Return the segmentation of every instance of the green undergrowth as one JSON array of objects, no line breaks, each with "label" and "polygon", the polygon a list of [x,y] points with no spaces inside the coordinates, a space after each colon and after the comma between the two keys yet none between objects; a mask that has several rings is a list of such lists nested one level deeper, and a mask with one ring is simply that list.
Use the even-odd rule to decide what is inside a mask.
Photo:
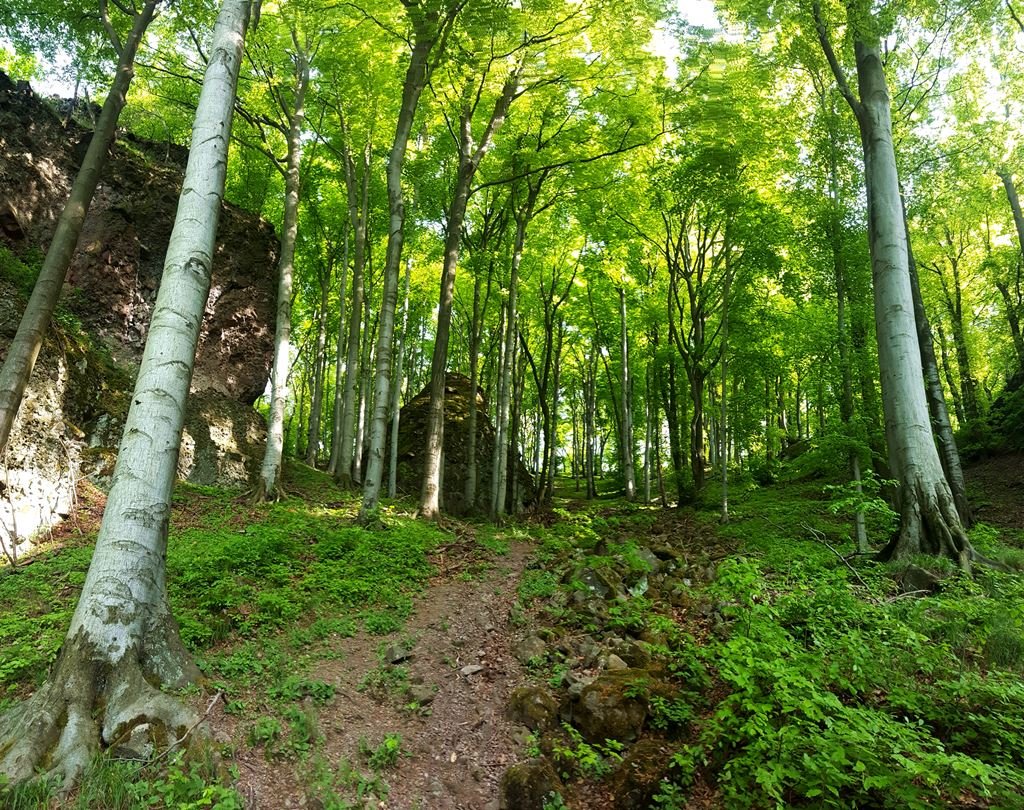
[{"label": "green undergrowth", "polygon": [[[740,543],[740,554],[722,562],[706,594],[717,607],[723,629],[697,648],[700,663],[726,694],[707,709],[691,742],[675,754],[673,789],[685,789],[701,777],[713,782],[728,807],[1024,807],[1024,579],[1019,575],[983,570],[969,580],[939,561],[919,559],[945,578],[938,593],[922,598],[901,595],[896,585],[900,566],[885,566],[854,556],[843,562],[836,552],[850,554],[849,529],[818,496],[819,487],[791,486],[745,492],[735,505],[732,522],[719,531]],[[999,537],[990,527],[980,526],[973,532],[977,543],[993,554],[1000,550]]]},{"label": "green undergrowth", "polygon": [[[208,680],[208,690],[221,693],[228,713],[238,717],[246,738],[235,743],[262,749],[268,758],[303,762],[325,807],[349,807],[329,787],[382,796],[385,789],[355,764],[339,771],[317,763],[323,741],[316,722],[319,709],[335,699],[335,686],[310,675],[315,664],[338,656],[336,641],[361,631],[382,636],[399,630],[433,569],[429,552],[452,537],[389,504],[382,507],[383,530],[369,531],[355,524],[357,496],[338,490],[328,476],[297,464],[286,475],[287,498],[275,504],[254,505],[237,492],[180,484],[175,491],[167,561],[169,597],[184,640]],[[0,569],[0,694],[6,708],[42,682],[57,653],[84,582],[95,537],[72,535],[62,548],[39,555],[16,570]],[[191,762],[140,773],[111,793],[130,765],[103,760],[86,780],[79,796],[104,796],[70,806],[105,808],[167,807],[176,810],[241,807]],[[46,801],[26,790],[0,795],[0,806],[47,807]],[[183,696],[206,704],[194,687]]]},{"label": "green undergrowth", "polygon": [[243,810],[245,805],[241,796],[230,785],[238,770],[225,764],[219,753],[210,747],[190,753],[188,758],[181,754],[161,762],[150,764],[104,756],[97,758],[83,776],[81,782],[68,797],[57,799],[52,786],[44,782],[31,784],[0,796],[0,802],[6,810],[36,810],[40,808],[59,807],[63,810],[140,810],[146,808],[168,808],[174,810]]},{"label": "green undergrowth", "polygon": [[[627,635],[640,639],[676,691],[666,699],[647,697],[647,733],[669,741],[673,752],[652,801],[657,808],[685,808],[714,796],[715,806],[731,808],[1024,808],[1024,576],[984,568],[968,579],[944,561],[927,558],[912,561],[942,578],[938,592],[924,596],[903,594],[899,583],[908,563],[884,565],[854,554],[846,492],[807,482],[764,488],[739,486],[733,491],[732,522],[720,527],[717,512],[682,513],[676,518],[641,505],[569,501],[551,526],[537,529],[539,565],[526,571],[518,591],[523,611],[534,607],[559,637]],[[587,767],[589,754],[563,733],[554,748],[559,757],[576,761],[570,795],[589,795],[588,779],[622,784],[612,757],[600,756],[601,769]],[[682,594],[650,579],[659,592],[646,590],[642,551],[664,542],[674,544],[683,560],[673,579],[687,583]],[[622,588],[597,615],[574,606],[574,596],[589,591],[577,578],[583,566]],[[971,531],[974,544],[986,555],[1014,565],[1018,537],[981,524]],[[529,665],[552,688],[563,688],[571,662],[550,651]],[[868,519],[872,540],[882,545],[892,516],[875,503]]]}]

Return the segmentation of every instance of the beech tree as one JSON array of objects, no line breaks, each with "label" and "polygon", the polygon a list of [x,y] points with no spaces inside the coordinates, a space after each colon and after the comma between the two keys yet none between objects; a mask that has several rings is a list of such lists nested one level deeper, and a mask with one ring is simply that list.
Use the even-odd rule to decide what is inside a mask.
[{"label": "beech tree", "polygon": [[873,271],[876,326],[890,464],[899,481],[900,532],[886,553],[898,557],[922,552],[948,555],[969,569],[974,552],[965,531],[935,447],[925,394],[908,261],[908,250],[893,139],[889,89],[881,54],[882,20],[864,1],[847,3],[847,24],[855,55],[858,92],[853,91],[832,45],[832,36],[819,2],[815,1],[812,9],[817,36],[841,91],[858,121],[862,137],[869,212],[868,219]]},{"label": "beech tree", "polygon": [[155,741],[165,735],[173,747],[179,745],[195,721],[191,711],[160,687],[178,688],[192,681],[199,673],[183,645],[167,599],[165,560],[171,498],[195,353],[210,285],[216,233],[224,187],[233,105],[250,7],[248,0],[225,0],[218,18],[193,130],[192,145],[155,308],[92,561],[63,645],[47,681],[30,698],[0,718],[0,771],[13,782],[27,780],[40,768],[61,778],[67,791],[99,750],[139,726],[150,726]]}]

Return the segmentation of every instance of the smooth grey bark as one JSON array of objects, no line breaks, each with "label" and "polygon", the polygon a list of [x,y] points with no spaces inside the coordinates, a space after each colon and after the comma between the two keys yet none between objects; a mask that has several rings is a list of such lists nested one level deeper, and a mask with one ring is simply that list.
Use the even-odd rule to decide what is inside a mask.
[{"label": "smooth grey bark", "polygon": [[91,203],[116,134],[117,123],[126,103],[127,92],[134,76],[134,61],[145,32],[156,13],[161,0],[146,0],[134,17],[132,29],[123,45],[106,17],[106,3],[100,0],[100,9],[112,46],[119,57],[113,80],[67,202],[62,210],[42,266],[16,333],[8,348],[0,375],[0,454],[6,447],[29,380],[55,309]]},{"label": "smooth grey bark", "polygon": [[397,496],[397,486],[398,443],[400,422],[401,398],[405,349],[407,339],[409,312],[412,259],[407,259],[406,264],[404,286],[402,323],[395,364],[395,376],[392,386],[390,454],[389,465],[388,497],[393,498]]},{"label": "smooth grey bark", "polygon": [[452,202],[447,215],[445,248],[434,345],[431,366],[430,396],[427,421],[423,479],[418,514],[429,521],[439,518],[441,458],[443,448],[445,381],[456,275],[460,251],[463,225],[470,195],[472,182],[482,161],[492,146],[494,137],[503,124],[517,92],[520,71],[517,67],[508,76],[496,101],[481,138],[475,148],[472,124],[476,105],[472,100],[478,97],[487,72],[481,79],[481,88],[467,84],[460,119],[460,132],[458,144],[459,162]]},{"label": "smooth grey bark", "polygon": [[[367,245],[367,228],[370,158],[369,146],[364,150],[361,167],[362,176],[358,178],[348,139],[346,137],[343,159],[353,240],[352,297],[345,369],[345,380],[340,423],[338,431],[339,451],[334,477],[340,487],[352,487],[355,432],[360,385],[365,369],[360,369],[361,340],[370,340],[361,330],[365,291],[364,285]],[[343,125],[343,134],[348,129]]]},{"label": "smooth grey bark", "polygon": [[892,132],[890,101],[878,37],[869,0],[853,0],[848,4],[857,70],[858,94],[854,95],[836,58],[821,13],[820,3],[815,0],[814,11],[819,39],[839,87],[857,118],[862,138],[868,206],[868,231],[873,274],[876,329],[890,465],[899,482],[900,531],[882,555],[899,559],[921,552],[949,556],[969,571],[974,553],[959,515],[935,445],[924,385],[920,346],[914,317],[913,296],[908,263],[908,252]]},{"label": "smooth grey bark", "polygon": [[1020,319],[1020,296],[1018,292],[1016,302],[1010,292],[1009,284],[997,279],[995,283],[1003,301],[1005,313],[1009,326],[1018,361],[1019,368],[1024,368],[1024,337],[1021,330]]},{"label": "smooth grey bark", "polygon": [[331,257],[326,268],[322,270],[323,275],[320,279],[321,294],[319,303],[317,340],[314,357],[315,368],[314,387],[311,404],[305,462],[311,466],[315,466],[319,455],[320,433],[326,377],[327,319],[327,312],[331,279],[333,275],[333,257]]},{"label": "smooth grey bark", "polygon": [[288,393],[288,375],[291,363],[291,313],[295,250],[298,232],[298,213],[301,187],[302,130],[304,119],[304,101],[310,73],[308,59],[301,48],[296,55],[296,75],[292,110],[281,110],[287,117],[288,126],[285,177],[285,199],[278,273],[277,308],[267,438],[267,443],[255,494],[255,500],[273,500],[277,498],[281,475],[284,443],[284,422]]},{"label": "smooth grey bark", "polygon": [[181,687],[199,674],[182,642],[167,599],[165,562],[171,498],[196,350],[209,291],[217,225],[223,196],[235,90],[250,11],[249,0],[226,0],[218,16],[192,133],[192,144],[150,327],[91,564],[62,648],[49,677],[30,699],[7,713],[0,721],[0,772],[14,783],[31,778],[40,766],[70,787],[102,747],[124,738],[131,729],[144,724],[176,741],[196,722],[192,712],[161,688]]},{"label": "smooth grey bark", "polygon": [[341,446],[341,430],[344,401],[344,387],[343,383],[345,368],[347,322],[346,299],[348,279],[349,249],[350,238],[348,226],[346,224],[344,240],[343,257],[339,289],[339,316],[335,363],[335,384],[332,417],[332,440],[328,471],[332,476],[336,475],[339,463]]},{"label": "smooth grey bark", "polygon": [[386,444],[393,339],[398,282],[404,237],[405,199],[402,187],[402,170],[416,112],[420,98],[433,70],[432,54],[440,55],[445,52],[448,36],[465,0],[452,0],[429,15],[408,0],[404,0],[413,31],[412,46],[409,63],[403,84],[402,100],[387,169],[387,182],[389,206],[389,231],[385,263],[376,357],[374,410],[371,422],[367,469],[364,481],[360,520],[365,523],[376,523],[378,510]]},{"label": "smooth grey bark", "polygon": [[652,397],[653,393],[651,381],[652,371],[651,364],[647,365],[645,376],[645,413],[643,477],[643,497],[645,505],[651,503],[651,485],[652,477],[651,472],[653,453],[653,423],[654,419],[653,410],[654,401]]},{"label": "smooth grey bark", "polygon": [[557,472],[557,440],[559,420],[560,390],[562,362],[562,353],[566,331],[564,320],[560,318],[558,323],[556,344],[554,348],[552,379],[551,409],[549,423],[545,441],[545,450],[547,454],[545,465],[546,470],[544,491],[540,494],[542,503],[549,504],[553,501],[554,489],[554,479]]},{"label": "smooth grey bark", "polygon": [[510,433],[510,424],[513,371],[518,331],[518,294],[519,272],[523,256],[528,226],[534,215],[537,201],[547,173],[541,173],[528,183],[525,199],[520,203],[512,202],[516,227],[510,268],[508,296],[506,305],[505,328],[496,419],[496,433],[494,453],[492,460],[492,481],[491,518],[498,523],[506,512],[508,472],[509,447],[516,445],[515,433]]},{"label": "smooth grey bark", "polygon": [[621,358],[620,383],[622,392],[621,413],[621,430],[622,458],[625,494],[627,501],[633,501],[636,497],[635,464],[634,460],[631,382],[629,349],[627,311],[624,288],[618,287],[620,323],[620,346]]},{"label": "smooth grey bark", "polygon": [[1005,193],[1012,212],[1013,218],[1018,239],[1018,246],[1024,260],[1024,217],[1012,173],[1004,166],[997,173],[1003,184]]},{"label": "smooth grey bark", "polygon": [[[466,420],[467,430],[467,463],[463,497],[466,509],[470,512],[476,511],[478,476],[478,471],[476,455],[477,449],[477,433],[478,415],[477,392],[479,381],[479,362],[478,355],[482,330],[483,310],[481,303],[482,280],[478,272],[474,280],[472,314],[469,329],[469,344],[468,355],[470,375],[470,396]],[[488,262],[488,293],[493,272],[493,262]]]},{"label": "smooth grey bark", "polygon": [[724,524],[729,522],[729,466],[727,388],[728,345],[729,329],[729,297],[732,278],[731,269],[727,269],[723,296],[721,342],[721,388],[719,434],[719,450],[718,455],[720,462],[722,483],[721,488],[721,506],[720,521]]},{"label": "smooth grey bark", "polygon": [[[1022,335],[1020,323],[1020,265],[1019,263],[1017,272],[1016,295],[1016,302],[1011,296],[1008,283],[996,280],[996,285],[1004,302],[1005,309],[1020,367],[1024,369],[1024,339]],[[1021,255],[1021,262],[1024,263],[1024,218],[1012,173],[1007,168],[1002,168],[998,173],[1003,185],[1012,212],[1018,240],[1018,248]]]},{"label": "smooth grey bark", "polygon": [[944,472],[949,483],[960,518],[966,528],[973,524],[973,516],[967,496],[965,478],[949,415],[944,392],[940,379],[930,321],[923,301],[909,226],[904,206],[903,212],[907,246],[908,268],[912,291],[915,320],[920,348],[926,395],[934,434]]},{"label": "smooth grey bark", "polygon": [[596,409],[597,405],[596,386],[596,355],[592,352],[588,352],[586,361],[583,368],[583,390],[584,402],[583,411],[585,454],[584,464],[585,468],[584,473],[586,484],[586,499],[592,499],[596,497],[595,448],[597,439],[596,432]]},{"label": "smooth grey bark", "polygon": [[952,371],[952,366],[949,356],[945,330],[940,319],[935,324],[943,374],[953,402],[955,414],[959,425],[962,426],[967,422],[958,386]]},{"label": "smooth grey bark", "polygon": [[[372,359],[371,352],[374,342],[373,338],[379,327],[379,319],[374,318],[371,298],[367,294],[364,298],[363,344],[361,351],[360,366],[363,372],[360,376],[360,385],[357,411],[355,449],[352,470],[353,482],[357,485],[362,484],[364,469],[364,454],[369,416],[372,406],[371,378],[368,372],[371,367]],[[370,276],[372,282],[372,272]]]}]

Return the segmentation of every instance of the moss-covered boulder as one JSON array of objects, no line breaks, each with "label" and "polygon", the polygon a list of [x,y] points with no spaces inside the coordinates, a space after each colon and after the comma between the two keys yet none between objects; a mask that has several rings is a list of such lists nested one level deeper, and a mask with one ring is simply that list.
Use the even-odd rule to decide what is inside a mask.
[{"label": "moss-covered boulder", "polygon": [[500,807],[504,810],[543,810],[546,804],[556,795],[561,796],[564,791],[564,787],[551,763],[545,758],[541,757],[516,764],[507,770],[502,778],[500,788]]}]

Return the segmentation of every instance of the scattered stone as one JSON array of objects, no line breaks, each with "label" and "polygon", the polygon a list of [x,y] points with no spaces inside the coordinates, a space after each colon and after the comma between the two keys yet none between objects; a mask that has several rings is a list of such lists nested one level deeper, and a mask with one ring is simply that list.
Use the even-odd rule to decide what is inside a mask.
[{"label": "scattered stone", "polygon": [[558,705],[554,698],[545,689],[535,686],[520,686],[512,692],[506,714],[511,721],[522,724],[534,732],[552,727],[556,724],[558,715]]},{"label": "scattered stone", "polygon": [[531,634],[522,639],[516,646],[514,652],[515,656],[520,663],[526,665],[533,659],[541,657],[545,654],[547,647],[544,641],[537,634]]},{"label": "scattered stone", "polygon": [[649,666],[652,658],[643,645],[633,640],[616,638],[609,641],[609,649],[629,667],[643,669]]},{"label": "scattered stone", "polygon": [[647,716],[646,702],[643,696],[644,688],[637,688],[650,683],[651,677],[646,670],[623,669],[604,673],[581,690],[580,694],[567,708],[570,721],[576,726],[587,741],[593,743],[602,743],[608,738],[630,743],[637,739]]},{"label": "scattered stone", "polygon": [[221,729],[218,729],[213,735],[213,742],[217,745],[230,745],[232,742],[232,738],[228,733]]},{"label": "scattered stone", "polygon": [[436,690],[432,685],[424,684],[414,684],[409,689],[408,693],[410,700],[422,706],[428,705],[432,703],[436,696]]},{"label": "scattered stone", "polygon": [[643,547],[636,548],[636,556],[640,558],[643,562],[647,564],[651,574],[657,574],[662,570],[663,566],[662,560],[658,557],[652,549]]},{"label": "scattered stone", "polygon": [[661,782],[668,771],[673,749],[662,741],[649,739],[643,739],[633,745],[610,779],[614,798],[613,807],[649,807],[660,788]]},{"label": "scattered stone", "polygon": [[396,643],[388,646],[381,655],[385,663],[394,665],[409,659],[412,655],[412,651],[410,647],[400,643]]},{"label": "scattered stone", "polygon": [[[590,567],[584,567],[573,572],[570,579],[571,582],[582,584],[588,592],[602,599],[614,598],[618,590],[613,582],[602,572]],[[582,597],[581,601],[586,599],[586,593],[582,591],[577,591]]]},{"label": "scattered stone", "polygon": [[911,564],[900,574],[900,583],[903,593],[912,593],[917,592],[932,593],[938,590],[940,585],[940,579],[929,571],[919,566]]},{"label": "scattered stone", "polygon": [[663,544],[659,544],[650,546],[650,551],[663,562],[678,564],[683,561],[683,557],[681,553],[670,546]]},{"label": "scattered stone", "polygon": [[515,764],[504,773],[500,784],[502,810],[542,810],[552,793],[561,795],[565,789],[549,760],[538,758]]},{"label": "scattered stone", "polygon": [[483,671],[484,667],[478,664],[470,664],[461,668],[460,673],[466,678]]},{"label": "scattered stone", "polygon": [[613,653],[608,656],[607,663],[607,669],[614,671],[621,670],[625,670],[629,668],[629,666],[618,654]]},{"label": "scattered stone", "polygon": [[601,645],[591,636],[585,636],[579,643],[578,650],[582,665],[586,668],[592,667],[597,661],[602,651]]}]

